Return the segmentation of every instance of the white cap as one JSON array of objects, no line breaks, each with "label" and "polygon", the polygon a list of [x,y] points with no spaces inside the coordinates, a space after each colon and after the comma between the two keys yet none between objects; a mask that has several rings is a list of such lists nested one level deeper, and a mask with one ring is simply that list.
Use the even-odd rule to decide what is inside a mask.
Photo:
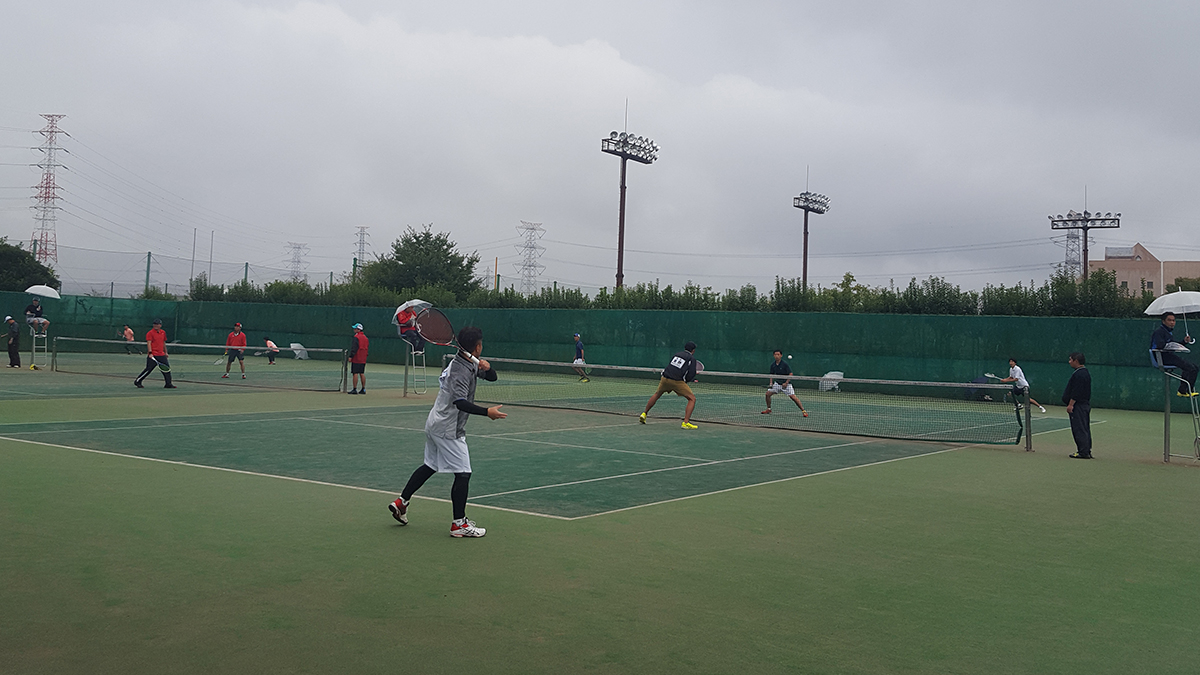
[{"label": "white cap", "polygon": [[10,316],[6,316],[4,320],[6,322],[13,319],[12,318],[11,316]]}]

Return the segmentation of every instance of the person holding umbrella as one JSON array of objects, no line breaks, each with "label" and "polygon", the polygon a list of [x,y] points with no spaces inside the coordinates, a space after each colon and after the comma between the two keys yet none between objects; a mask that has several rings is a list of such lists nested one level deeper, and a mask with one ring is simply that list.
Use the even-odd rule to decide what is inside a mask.
[{"label": "person holding umbrella", "polygon": [[393,324],[398,326],[398,333],[404,340],[410,344],[414,355],[422,354],[426,343],[417,330],[416,320],[417,316],[422,310],[431,306],[431,304],[419,299],[414,299],[404,303],[398,307],[393,319]]},{"label": "person holding umbrella", "polygon": [[[1176,396],[1187,397],[1198,395],[1195,389],[1197,375],[1200,370],[1195,363],[1184,359],[1178,355],[1177,350],[1169,349],[1169,345],[1181,343],[1174,339],[1173,331],[1176,325],[1176,316],[1174,312],[1167,311],[1162,316],[1162,322],[1152,335],[1150,348],[1159,352],[1162,364],[1166,367],[1175,367],[1180,369],[1182,376]],[[1182,344],[1195,344],[1195,339],[1185,333],[1182,339]]]}]

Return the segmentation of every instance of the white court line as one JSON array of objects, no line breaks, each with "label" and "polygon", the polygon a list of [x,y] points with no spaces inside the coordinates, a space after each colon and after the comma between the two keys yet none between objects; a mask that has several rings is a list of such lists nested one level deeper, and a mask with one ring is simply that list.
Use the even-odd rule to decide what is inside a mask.
[{"label": "white court line", "polygon": [[7,393],[18,394],[16,395],[27,396],[31,395],[34,396],[58,396],[53,394],[47,394],[35,392],[31,392],[15,390],[0,389],[0,392]]},{"label": "white court line", "polygon": [[[148,457],[37,441],[4,436],[0,436],[0,440],[111,456],[137,460],[141,460],[200,469],[210,470],[331,487],[388,495],[394,495],[398,492],[288,476],[262,473],[258,472],[172,460]],[[502,511],[559,520],[572,520],[565,517],[528,511],[468,502],[473,507]],[[436,502],[449,503],[447,499],[414,495],[413,498]]]},{"label": "white court line", "polygon": [[[0,423],[0,427],[11,426],[28,426],[32,424],[71,424],[134,421],[168,418],[174,419],[178,418],[182,419],[200,417],[230,416],[239,415],[258,415],[331,412],[328,408],[290,410],[278,411],[234,411],[226,413],[203,413],[179,415],[163,415],[138,417],[106,418],[79,420],[60,420],[40,422],[14,422]],[[409,406],[390,406],[399,412],[408,412]],[[355,416],[375,414],[377,413],[355,413],[347,416]],[[348,408],[345,410],[362,410],[362,408]],[[379,409],[387,409],[389,406],[382,406]]]},{"label": "white court line", "polygon": [[602,481],[679,470],[691,469],[728,463],[766,458],[784,455],[795,454],[820,450],[868,444],[878,442],[884,439],[879,439],[792,450],[753,456],[716,460],[710,460],[695,464],[641,471],[567,482],[519,489],[477,496],[476,499],[481,499],[512,494]]},{"label": "white court line", "polygon": [[[973,447],[992,447],[993,444],[976,443],[924,453],[835,469],[729,488],[627,507],[570,518],[574,520],[588,518],[690,499],[739,490],[818,476],[867,467],[950,452]],[[1033,435],[1040,435],[1058,432],[1065,430],[1061,428],[1033,433]],[[1107,419],[1091,423],[1094,425],[1106,423]],[[881,441],[888,439],[877,439]]]},{"label": "white court line", "polygon": [[[557,447],[649,456],[697,462],[703,462],[708,461],[701,458],[620,449],[560,443],[522,438],[514,438],[503,436],[494,436],[486,434],[472,434],[472,437],[532,444],[547,445]],[[295,418],[311,421],[331,422],[349,425],[409,431],[417,431],[424,432],[423,427],[422,429],[336,420],[326,420],[315,418]]]},{"label": "white court line", "polygon": [[[272,416],[263,418],[237,420],[223,419],[217,419],[199,422],[188,422],[130,426],[93,427],[92,428],[78,427],[10,432],[21,435],[81,432],[118,431],[211,425],[303,420],[324,422],[337,420],[326,420],[321,418]],[[263,413],[238,413],[244,415],[278,415],[278,413],[265,412]],[[203,416],[220,417],[225,417],[220,413]],[[141,419],[155,419],[153,418],[137,418]]]},{"label": "white court line", "polygon": [[567,432],[565,431],[583,431],[608,428],[636,426],[641,423],[624,423],[620,424],[598,425],[580,427],[543,429],[526,431],[508,432],[496,434],[488,434],[487,437],[492,438],[497,438],[505,436],[511,436],[538,433]]}]

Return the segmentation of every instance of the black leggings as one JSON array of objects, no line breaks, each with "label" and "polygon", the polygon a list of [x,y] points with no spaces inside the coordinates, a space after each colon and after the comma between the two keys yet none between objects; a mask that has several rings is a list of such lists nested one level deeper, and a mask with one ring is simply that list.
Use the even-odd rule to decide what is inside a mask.
[{"label": "black leggings", "polygon": [[[465,518],[465,509],[469,492],[469,481],[472,473],[455,473],[455,478],[451,490],[451,496],[454,520],[459,520]],[[401,494],[402,499],[407,502],[436,471],[423,463],[413,473]]]}]

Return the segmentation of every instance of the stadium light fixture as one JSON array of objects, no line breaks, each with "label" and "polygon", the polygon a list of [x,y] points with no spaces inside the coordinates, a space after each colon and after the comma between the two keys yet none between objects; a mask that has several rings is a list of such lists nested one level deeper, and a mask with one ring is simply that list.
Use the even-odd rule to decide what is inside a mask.
[{"label": "stadium light fixture", "polygon": [[806,297],[807,286],[808,244],[809,237],[808,220],[809,213],[825,214],[828,210],[830,201],[828,196],[806,191],[793,198],[793,207],[804,210],[803,233],[802,291]]},{"label": "stadium light fixture", "polygon": [[620,198],[618,232],[618,249],[615,287],[619,288],[623,286],[623,261],[626,190],[626,167],[628,159],[647,165],[652,163],[658,158],[659,146],[650,139],[625,132],[612,131],[608,138],[602,139],[602,152],[621,157],[620,184]]},{"label": "stadium light fixture", "polygon": [[1113,213],[1109,212],[1104,214],[1090,212],[1086,210],[1081,213],[1070,210],[1065,216],[1061,214],[1048,216],[1053,230],[1070,230],[1077,229],[1082,231],[1082,278],[1086,281],[1088,277],[1088,230],[1097,228],[1106,229],[1119,228],[1121,213]]}]

